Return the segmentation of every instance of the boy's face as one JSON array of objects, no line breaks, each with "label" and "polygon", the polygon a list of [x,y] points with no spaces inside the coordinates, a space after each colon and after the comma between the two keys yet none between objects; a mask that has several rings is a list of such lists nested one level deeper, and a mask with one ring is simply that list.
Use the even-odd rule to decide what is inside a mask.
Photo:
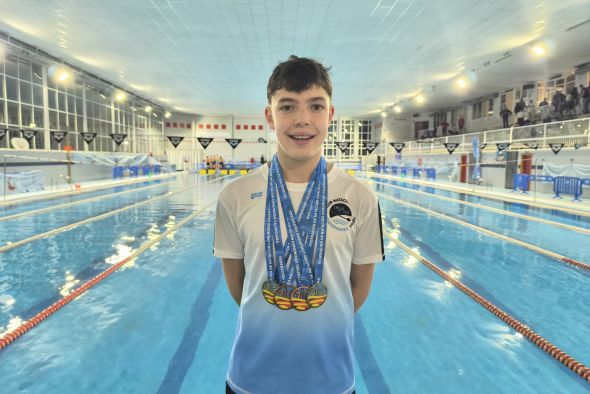
[{"label": "boy's face", "polygon": [[300,93],[291,92],[281,89],[275,92],[265,110],[265,116],[269,125],[277,134],[279,158],[289,160],[305,162],[318,159],[321,155],[323,142],[327,136],[327,132],[334,114],[334,108],[327,93],[323,88],[313,85],[311,88]]}]

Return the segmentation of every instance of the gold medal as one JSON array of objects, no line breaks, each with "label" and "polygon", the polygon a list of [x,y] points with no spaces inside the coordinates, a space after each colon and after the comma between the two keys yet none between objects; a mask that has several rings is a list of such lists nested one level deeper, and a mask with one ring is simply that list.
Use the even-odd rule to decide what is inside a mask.
[{"label": "gold medal", "polygon": [[299,311],[304,311],[310,308],[310,306],[307,301],[307,295],[310,287],[304,286],[300,286],[293,291],[291,295],[291,302],[294,308]]},{"label": "gold medal", "polygon": [[287,285],[279,285],[275,292],[274,300],[277,307],[283,310],[287,310],[293,308],[293,304],[291,302],[291,295],[294,289],[292,286]]},{"label": "gold medal", "polygon": [[277,282],[275,281],[266,281],[262,286],[262,293],[265,300],[269,303],[274,305],[275,303],[275,299],[274,299],[276,291],[279,286]]},{"label": "gold medal", "polygon": [[328,293],[327,288],[323,283],[316,283],[310,287],[307,296],[307,302],[311,308],[315,308],[319,307],[326,301]]}]

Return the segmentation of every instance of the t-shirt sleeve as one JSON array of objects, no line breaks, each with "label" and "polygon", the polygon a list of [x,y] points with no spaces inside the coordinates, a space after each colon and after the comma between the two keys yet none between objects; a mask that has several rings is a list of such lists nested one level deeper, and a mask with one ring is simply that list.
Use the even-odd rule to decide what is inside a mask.
[{"label": "t-shirt sleeve", "polygon": [[239,236],[237,228],[237,216],[235,210],[232,209],[223,201],[223,193],[219,196],[216,212],[214,243],[214,248],[213,252],[214,256],[221,258],[236,259],[244,258],[244,246]]},{"label": "t-shirt sleeve", "polygon": [[356,233],[356,237],[354,241],[354,246],[352,264],[370,264],[380,262],[385,259],[383,243],[382,223],[381,216],[380,207],[377,199],[375,198],[373,203],[369,210],[367,215],[359,222],[359,227]]}]

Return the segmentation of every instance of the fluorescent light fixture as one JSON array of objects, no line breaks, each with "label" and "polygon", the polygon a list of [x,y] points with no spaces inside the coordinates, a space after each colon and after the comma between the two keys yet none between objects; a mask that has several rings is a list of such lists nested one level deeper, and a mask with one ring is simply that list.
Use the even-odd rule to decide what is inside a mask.
[{"label": "fluorescent light fixture", "polygon": [[164,118],[169,118],[171,117],[171,113],[168,111],[166,111],[164,115],[166,117]]},{"label": "fluorescent light fixture", "polygon": [[120,91],[117,91],[115,94],[115,101],[119,102],[123,102],[126,100],[127,96],[124,92]]},{"label": "fluorescent light fixture", "polygon": [[146,105],[144,109],[144,111],[148,113],[152,111],[153,108],[149,105]]},{"label": "fluorescent light fixture", "polygon": [[107,98],[105,94],[101,91],[99,91],[100,96],[104,99],[106,100]]}]

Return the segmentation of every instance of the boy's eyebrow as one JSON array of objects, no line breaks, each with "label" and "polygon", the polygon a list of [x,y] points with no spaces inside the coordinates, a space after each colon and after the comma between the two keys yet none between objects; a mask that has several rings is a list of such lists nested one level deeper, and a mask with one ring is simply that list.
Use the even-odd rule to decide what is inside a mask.
[{"label": "boy's eyebrow", "polygon": [[[295,99],[287,97],[283,97],[278,100],[278,103],[295,103],[299,101]],[[313,97],[306,100],[306,102],[310,102],[319,101],[327,102],[328,101],[324,98],[326,97],[319,96],[317,97]]]}]

